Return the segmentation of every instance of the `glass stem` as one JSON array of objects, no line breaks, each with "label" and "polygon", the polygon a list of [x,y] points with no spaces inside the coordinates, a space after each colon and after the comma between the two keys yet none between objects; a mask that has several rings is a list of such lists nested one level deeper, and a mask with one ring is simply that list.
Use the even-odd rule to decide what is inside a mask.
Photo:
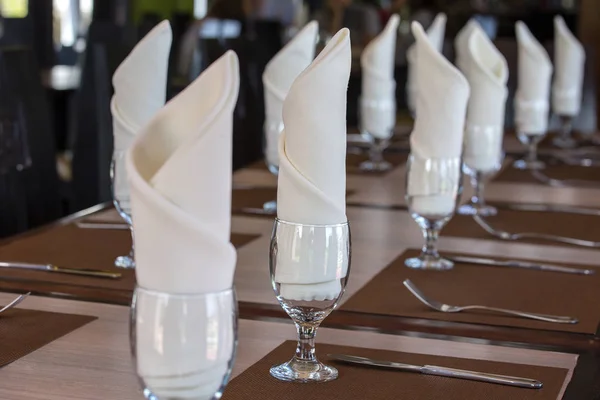
[{"label": "glass stem", "polygon": [[471,202],[481,207],[485,207],[484,193],[484,189],[485,185],[480,172],[476,172],[476,176],[472,178],[472,185],[474,188],[475,192],[471,199]]},{"label": "glass stem", "polygon": [[439,233],[438,229],[434,228],[428,228],[423,230],[425,240],[425,244],[422,249],[423,255],[431,257],[439,257],[437,249],[437,244]]},{"label": "glass stem", "polygon": [[134,231],[132,223],[131,225],[130,223],[129,227],[131,235],[132,244],[129,256],[132,260],[135,259],[134,256],[134,245],[135,241],[134,236]]},{"label": "glass stem", "polygon": [[297,322],[296,326],[298,334],[298,340],[296,352],[294,358],[297,360],[307,362],[317,362],[315,354],[315,342],[316,332],[318,327],[316,326],[299,324]]},{"label": "glass stem", "polygon": [[371,146],[369,154],[371,162],[375,164],[379,164],[383,162],[384,161],[383,157],[384,141],[374,138],[373,141],[373,145]]},{"label": "glass stem", "polygon": [[567,140],[570,138],[572,130],[572,119],[569,117],[561,117],[561,136],[563,140]]},{"label": "glass stem", "polygon": [[531,162],[536,162],[537,160],[537,147],[538,141],[536,140],[530,140],[530,142],[528,146],[529,150],[528,153],[527,160]]}]

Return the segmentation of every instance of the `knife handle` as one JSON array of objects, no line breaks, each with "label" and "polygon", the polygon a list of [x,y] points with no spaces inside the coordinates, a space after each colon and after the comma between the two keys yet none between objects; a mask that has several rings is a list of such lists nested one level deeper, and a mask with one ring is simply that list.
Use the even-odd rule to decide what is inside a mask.
[{"label": "knife handle", "polygon": [[53,265],[49,265],[48,270],[53,272],[67,274],[85,276],[102,278],[113,279],[118,279],[122,276],[120,273],[116,272],[97,270],[74,269],[70,268],[64,268]]},{"label": "knife handle", "polygon": [[539,389],[543,387],[543,383],[539,381],[531,379],[494,374],[485,373],[463,370],[437,366],[425,365],[421,370],[422,373],[432,375],[479,381],[504,385],[513,386],[524,388]]}]

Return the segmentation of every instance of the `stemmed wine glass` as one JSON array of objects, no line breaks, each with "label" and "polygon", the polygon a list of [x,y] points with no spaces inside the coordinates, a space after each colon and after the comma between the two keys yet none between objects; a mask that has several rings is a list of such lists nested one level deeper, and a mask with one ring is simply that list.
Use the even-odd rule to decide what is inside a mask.
[{"label": "stemmed wine glass", "polygon": [[489,179],[496,175],[501,168],[504,155],[502,155],[498,161],[489,169],[479,169],[471,163],[465,158],[463,165],[463,172],[470,177],[470,183],[474,190],[474,193],[470,200],[470,202],[459,207],[458,214],[465,215],[492,216],[497,215],[497,208],[487,204],[484,197],[485,185]]},{"label": "stemmed wine glass", "polygon": [[143,388],[145,398],[152,400],[202,400],[219,399],[229,379],[234,361],[237,347],[237,303],[233,289],[211,293],[197,294],[175,294],[146,289],[138,286],[135,290],[131,308],[130,331],[130,344],[137,374]]},{"label": "stemmed wine glass", "polygon": [[410,268],[419,269],[444,270],[450,269],[454,266],[451,261],[441,257],[437,249],[437,242],[440,231],[454,214],[462,192],[462,174],[460,158],[423,158],[411,153],[407,165],[406,192],[406,200],[410,214],[422,230],[423,235],[425,239],[425,243],[419,256],[405,260],[405,265]]},{"label": "stemmed wine glass", "polygon": [[[381,172],[391,170],[391,164],[384,159],[383,154],[384,150],[389,146],[390,140],[394,132],[395,123],[396,105],[394,99],[381,99],[377,100],[361,98],[359,101],[360,107],[360,127],[361,135],[367,139],[370,145],[369,153],[369,160],[365,161],[360,164],[359,169],[363,171],[370,171]],[[374,117],[381,121],[388,119],[389,126],[385,127],[382,132],[375,132],[367,127],[371,124],[366,120]]]},{"label": "stemmed wine glass", "polygon": [[[274,121],[266,119],[264,126],[264,146],[265,162],[270,173],[277,177],[279,170],[278,141],[276,138],[278,138],[283,130],[284,126],[281,120]],[[277,210],[277,200],[271,200],[263,203],[263,209],[266,213],[275,214]]]},{"label": "stemmed wine glass", "polygon": [[561,126],[559,131],[559,135],[554,137],[552,143],[557,147],[565,149],[571,149],[577,147],[577,141],[572,137],[573,125],[573,117],[566,115],[560,115],[558,116]]},{"label": "stemmed wine glass", "polygon": [[129,227],[131,234],[132,242],[132,246],[129,254],[117,257],[114,264],[116,267],[128,269],[135,268],[134,249],[134,238],[133,225],[131,215],[131,206],[129,189],[125,172],[125,161],[126,151],[114,149],[111,165],[110,175],[112,185],[113,203],[117,211]]},{"label": "stemmed wine glass", "polygon": [[315,335],[320,324],[336,307],[344,292],[350,271],[351,245],[350,229],[347,222],[334,225],[310,225],[287,222],[276,219],[272,235],[270,249],[270,268],[271,282],[279,303],[295,323],[299,339],[296,350],[291,360],[280,365],[273,366],[270,370],[271,375],[280,380],[298,382],[323,382],[336,379],[338,375],[337,370],[318,361],[315,354]]}]

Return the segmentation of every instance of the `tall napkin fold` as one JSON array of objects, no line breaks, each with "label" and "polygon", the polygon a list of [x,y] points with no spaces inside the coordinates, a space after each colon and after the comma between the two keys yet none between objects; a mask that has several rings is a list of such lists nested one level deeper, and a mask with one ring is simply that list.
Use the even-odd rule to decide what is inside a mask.
[{"label": "tall napkin fold", "polygon": [[[165,297],[147,296],[142,293],[137,297],[136,336],[137,370],[156,397],[189,399],[210,398],[220,386],[228,369],[233,347],[233,298],[207,300],[204,308],[200,307],[198,295],[223,291],[232,287],[237,253],[230,242],[230,220],[233,111],[239,90],[239,69],[237,56],[230,50],[206,70],[182,92],[163,107],[137,137],[128,154],[127,169],[131,186],[137,282],[144,289],[165,293]],[[189,308],[183,307],[181,299],[189,299]]]},{"label": "tall napkin fold", "polygon": [[[345,202],[346,190],[345,160],[346,156],[346,96],[351,64],[351,52],[349,30],[344,28],[336,34],[308,68],[294,82],[284,103],[283,116],[285,127],[279,142],[280,167],[278,181],[278,219],[292,223],[315,225],[333,225],[347,222]],[[333,299],[340,293],[341,288],[339,280],[345,276],[347,271],[347,262],[338,268],[340,260],[331,260],[335,263],[326,270],[307,266],[310,254],[306,254],[306,258],[292,259],[292,257],[281,259],[278,263],[275,280],[281,284],[280,290],[283,297],[290,299]],[[323,255],[324,248],[319,247],[325,242],[314,243],[311,249],[314,258],[321,259],[316,255]],[[288,254],[282,244],[289,242],[281,240],[279,253]]]},{"label": "tall napkin fold", "polygon": [[515,125],[519,131],[532,135],[541,135],[546,133],[548,122],[550,86],[552,74],[552,64],[546,51],[523,22],[519,21],[516,24],[516,32],[518,48],[518,87],[515,96]]},{"label": "tall napkin fold", "polygon": [[455,64],[463,74],[467,74],[468,63],[469,55],[468,56],[469,48],[469,39],[473,31],[478,28],[481,29],[481,25],[472,17],[461,29],[457,34],[454,42],[455,52]]},{"label": "tall napkin fold", "polygon": [[396,41],[400,17],[395,13],[390,19],[383,31],[366,46],[361,56],[362,78],[361,109],[361,128],[376,137],[384,139],[390,136],[395,125],[396,119],[394,66],[395,60]]},{"label": "tall napkin fold", "polygon": [[[418,22],[412,22],[412,31],[416,41],[416,61],[419,67],[416,84],[419,95],[417,99],[418,114],[410,137],[412,164],[409,170],[407,195],[413,198],[411,208],[415,212],[425,215],[446,215],[454,209],[456,196],[451,193],[445,193],[446,189],[456,185],[460,177],[460,159],[462,151],[465,117],[469,92],[469,85],[465,77],[434,46]],[[439,171],[441,175],[432,172],[432,160],[452,160],[458,167],[450,170]]]},{"label": "tall napkin fold", "polygon": [[[113,122],[114,152],[120,152],[127,151],[139,130],[147,124],[150,120],[165,103],[166,95],[168,61],[172,40],[172,31],[168,21],[163,21],[150,31],[135,47],[119,66],[113,76],[114,94],[111,103],[111,110]],[[129,198],[129,187],[127,181],[124,158],[115,157],[115,176],[113,180],[113,188],[116,198],[123,200]]]},{"label": "tall napkin fold", "polygon": [[294,80],[313,61],[319,24],[315,21],[311,21],[285,46],[270,60],[266,67],[262,77],[265,96],[265,121],[266,143],[265,154],[268,164],[279,166],[278,147],[279,135],[283,127],[282,114],[283,103]]},{"label": "tall napkin fold", "polygon": [[469,38],[465,62],[469,65],[465,74],[470,86],[470,95],[468,103],[465,134],[464,161],[470,167],[482,172],[490,172],[500,165],[502,156],[502,142],[504,134],[505,107],[507,95],[508,66],[506,60],[491,41],[481,27],[477,25],[473,29]]},{"label": "tall napkin fold", "polygon": [[[421,67],[417,65],[416,48],[416,43],[409,47],[407,54],[408,67],[407,72],[407,103],[409,110],[415,114],[416,112],[417,97],[418,93],[417,84],[417,72]],[[447,18],[446,14],[442,13],[438,13],[431,25],[427,30],[427,35],[431,44],[438,52],[442,52],[444,43]]]},{"label": "tall napkin fold", "polygon": [[573,117],[579,114],[582,98],[582,88],[584,79],[585,63],[585,51],[582,45],[568,28],[564,20],[561,16],[556,16],[554,20],[555,43],[554,54],[555,71],[552,92],[552,107],[555,114],[562,116],[568,116]]}]

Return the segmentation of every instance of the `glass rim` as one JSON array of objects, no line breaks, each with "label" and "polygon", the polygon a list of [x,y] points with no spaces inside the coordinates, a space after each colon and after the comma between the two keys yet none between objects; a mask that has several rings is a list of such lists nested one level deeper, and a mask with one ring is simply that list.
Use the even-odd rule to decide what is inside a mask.
[{"label": "glass rim", "polygon": [[348,220],[345,221],[347,222],[335,224],[308,224],[298,223],[286,221],[276,217],[275,222],[276,224],[280,224],[294,226],[310,227],[321,228],[342,227],[349,226],[349,224]]},{"label": "glass rim", "polygon": [[164,295],[175,298],[180,297],[196,297],[200,298],[205,297],[209,297],[228,294],[229,293],[235,293],[235,286],[222,290],[213,292],[197,293],[179,293],[165,292],[153,289],[148,289],[138,284],[136,284],[134,289],[134,293],[140,290],[146,293],[160,295]]}]

